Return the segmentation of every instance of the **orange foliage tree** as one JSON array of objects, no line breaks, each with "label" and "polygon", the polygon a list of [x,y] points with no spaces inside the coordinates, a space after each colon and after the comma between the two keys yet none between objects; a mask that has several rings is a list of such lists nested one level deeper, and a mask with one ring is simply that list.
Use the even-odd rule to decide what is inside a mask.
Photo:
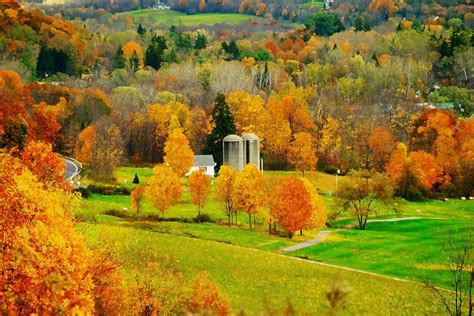
[{"label": "orange foliage tree", "polygon": [[189,178],[189,189],[192,201],[196,206],[198,210],[198,215],[201,216],[201,211],[206,202],[210,187],[210,178],[205,173],[202,169],[200,169],[192,172]]},{"label": "orange foliage tree", "polygon": [[188,304],[189,311],[194,314],[206,315],[208,314],[224,316],[230,314],[230,310],[228,302],[221,296],[219,289],[209,278],[205,273],[199,273],[194,279],[192,290]]},{"label": "orange foliage tree", "polygon": [[40,142],[31,141],[26,145],[24,150],[20,156],[23,163],[37,178],[41,182],[48,186],[53,186],[57,188],[69,188],[69,187],[64,178],[65,172],[65,163],[57,154],[53,152],[51,144]]},{"label": "orange foliage tree", "polygon": [[395,139],[391,132],[387,128],[380,126],[376,126],[371,129],[371,133],[368,139],[368,143],[372,151],[373,155],[373,159],[377,170],[382,171],[384,166],[389,161],[390,155],[393,150],[395,146]]},{"label": "orange foliage tree", "polygon": [[87,127],[81,131],[78,137],[78,143],[76,147],[76,155],[77,159],[83,163],[88,164],[91,162],[91,158],[93,147],[96,141],[97,135],[95,127],[92,125]]},{"label": "orange foliage tree", "polygon": [[304,184],[301,180],[295,177],[289,177],[284,179],[273,188],[270,194],[269,205],[270,203],[270,213],[279,225],[288,231],[289,238],[292,238],[295,231],[303,229],[310,219],[312,214],[313,207],[311,201],[311,197]]},{"label": "orange foliage tree", "polygon": [[[236,171],[233,167],[226,165],[222,165],[219,171],[219,174],[215,181],[215,187],[217,199],[223,204],[225,208],[225,212],[228,218],[228,224],[230,227],[232,220],[232,215],[237,215],[234,214],[233,201],[232,199],[234,182],[237,175]],[[235,216],[236,222],[237,220],[237,216]]]},{"label": "orange foliage tree", "polygon": [[1,251],[0,296],[1,305],[0,310],[2,314],[81,313],[92,313],[94,306],[92,291],[93,285],[88,266],[89,253],[83,240],[75,229],[71,218],[72,208],[76,203],[76,196],[55,187],[47,187],[17,159],[5,154],[0,154],[0,229],[2,233]]},{"label": "orange foliage tree", "polygon": [[183,193],[183,189],[178,176],[170,167],[163,165],[157,165],[153,170],[152,176],[148,179],[145,191],[146,196],[153,206],[161,212],[162,218],[164,218],[164,213],[170,206],[179,202]]},{"label": "orange foliage tree", "polygon": [[292,141],[288,150],[288,159],[289,163],[295,167],[295,169],[300,170],[304,176],[305,171],[311,170],[315,170],[317,162],[317,157],[315,152],[314,143],[313,137],[309,133],[305,132],[300,132],[294,135],[294,140]]},{"label": "orange foliage tree", "polygon": [[252,225],[251,216],[254,215],[254,226],[255,224],[255,215],[265,204],[266,199],[265,196],[265,186],[263,176],[254,164],[248,164],[237,176],[234,182],[232,197],[233,204],[236,209],[244,211],[248,214],[249,220],[249,226],[251,229]]},{"label": "orange foliage tree", "polygon": [[131,202],[133,211],[138,215],[140,214],[141,208],[141,202],[143,198],[144,193],[144,189],[143,185],[137,185],[131,193]]}]

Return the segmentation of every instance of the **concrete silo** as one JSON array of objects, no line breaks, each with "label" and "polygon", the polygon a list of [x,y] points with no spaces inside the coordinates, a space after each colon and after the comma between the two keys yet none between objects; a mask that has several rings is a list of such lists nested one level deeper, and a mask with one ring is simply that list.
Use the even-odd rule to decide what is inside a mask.
[{"label": "concrete silo", "polygon": [[247,133],[242,135],[243,144],[244,160],[244,165],[251,163],[252,164],[256,165],[259,170],[261,169],[260,162],[260,146],[259,139],[255,134],[249,133]]},{"label": "concrete silo", "polygon": [[240,136],[236,135],[227,135],[223,140],[223,164],[232,166],[236,170],[240,172],[244,167],[245,164],[244,159],[244,149],[243,140]]}]

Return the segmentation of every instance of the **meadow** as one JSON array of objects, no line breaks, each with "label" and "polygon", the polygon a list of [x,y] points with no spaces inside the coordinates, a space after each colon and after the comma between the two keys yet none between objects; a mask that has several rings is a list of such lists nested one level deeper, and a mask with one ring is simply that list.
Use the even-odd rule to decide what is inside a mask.
[{"label": "meadow", "polygon": [[192,15],[188,15],[184,13],[172,10],[164,10],[144,9],[142,10],[130,11],[126,13],[132,16],[134,23],[138,24],[139,23],[144,24],[151,23],[155,25],[171,25],[196,26],[203,25],[208,26],[218,24],[224,24],[235,25],[249,22],[255,20],[262,20],[262,18],[250,15],[230,13],[203,13]]},{"label": "meadow", "polygon": [[[285,237],[284,231],[280,236],[269,235],[263,218],[258,219],[259,224],[255,230],[248,230],[246,214],[239,214],[239,225],[229,227],[222,206],[215,199],[212,192],[203,212],[211,217],[208,223],[194,223],[193,219],[197,214],[196,207],[191,203],[186,187],[182,201],[166,212],[166,221],[157,221],[156,212],[145,200],[140,216],[131,213],[130,198],[126,195],[104,195],[94,194],[88,199],[83,199],[80,209],[75,214],[80,222],[79,228],[91,244],[99,240],[114,247],[119,254],[123,252],[123,259],[129,262],[124,266],[133,269],[135,260],[139,257],[129,253],[132,248],[137,252],[150,251],[171,259],[189,278],[201,270],[206,270],[218,284],[234,310],[261,311],[267,306],[282,308],[290,301],[296,307],[304,307],[311,311],[320,311],[326,308],[325,294],[335,280],[340,280],[344,286],[351,289],[348,299],[349,312],[363,313],[376,308],[381,311],[420,313],[435,312],[437,307],[424,301],[424,296],[429,294],[421,284],[425,279],[441,287],[449,287],[450,279],[442,249],[442,239],[448,229],[457,232],[452,236],[456,241],[460,241],[465,224],[472,222],[474,211],[474,201],[451,200],[447,201],[399,202],[400,213],[383,210],[371,219],[383,219],[397,217],[415,217],[420,219],[392,222],[369,222],[365,231],[346,227],[355,220],[348,213],[330,222],[330,228],[323,229],[333,231],[325,242],[284,254],[281,249],[313,238],[318,231],[304,231],[303,237],[298,235],[291,240]],[[305,174],[323,196],[330,214],[334,208],[332,192],[336,189],[336,176],[318,172],[310,172]],[[117,185],[131,189],[133,177],[137,174],[142,183],[153,173],[150,168],[121,167],[114,172]],[[264,175],[267,186],[284,176],[301,174],[291,171],[265,171]],[[380,274],[378,276],[321,265],[320,263],[355,269]],[[348,178],[339,176],[338,183]],[[85,177],[85,183],[92,182]]]}]

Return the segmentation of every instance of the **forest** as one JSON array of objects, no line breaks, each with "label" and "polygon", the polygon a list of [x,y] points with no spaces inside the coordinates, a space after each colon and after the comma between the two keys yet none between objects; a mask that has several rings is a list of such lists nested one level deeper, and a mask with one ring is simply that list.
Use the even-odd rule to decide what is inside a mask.
[{"label": "forest", "polygon": [[[307,232],[341,227],[349,211],[358,231],[366,230],[372,218],[405,205],[424,213],[423,203],[457,200],[468,202],[474,194],[474,7],[467,1],[335,0],[328,9],[302,1],[262,0],[177,0],[167,0],[172,10],[150,10],[155,1],[100,1],[76,0],[57,5],[0,3],[0,201],[2,237],[2,272],[0,278],[0,313],[77,313],[118,314],[124,310],[146,315],[191,313],[227,315],[240,304],[220,279],[203,271],[176,268],[172,259],[164,259],[145,247],[133,250],[133,256],[145,258],[143,267],[123,260],[130,248],[116,249],[112,236],[99,237],[101,230],[108,231],[120,217],[120,231],[138,227],[163,233],[163,225],[184,225],[164,231],[171,234],[210,225],[224,235],[235,230],[250,240],[260,238],[290,247]],[[252,133],[259,137],[264,172],[249,164],[240,173],[223,164],[222,141],[226,135]],[[239,14],[251,17],[230,23],[158,23],[154,14],[179,14],[177,19],[202,14]],[[196,154],[212,155],[216,163],[217,178],[211,181],[202,171],[186,176]],[[64,162],[58,154],[79,160],[84,169],[79,183],[64,182]],[[472,204],[468,204],[455,219],[460,222],[472,220]],[[107,248],[96,241],[101,238],[113,240]],[[349,313],[366,313],[355,303]],[[331,311],[342,307],[328,298]],[[184,206],[191,208],[192,215],[181,213]],[[142,230],[131,231],[146,240]],[[300,255],[311,261],[313,252]],[[436,210],[431,216],[448,216]],[[338,177],[347,180],[337,186]],[[135,13],[146,10],[144,18]],[[446,286],[445,278],[436,285]]]}]

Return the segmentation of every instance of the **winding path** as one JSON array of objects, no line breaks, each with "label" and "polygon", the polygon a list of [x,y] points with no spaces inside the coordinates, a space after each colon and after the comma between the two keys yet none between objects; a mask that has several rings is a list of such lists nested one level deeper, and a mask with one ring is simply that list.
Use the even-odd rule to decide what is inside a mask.
[{"label": "winding path", "polygon": [[[341,230],[340,228],[335,230],[331,230],[319,231],[317,235],[314,239],[281,249],[281,251],[286,252],[290,252],[309,247],[320,243],[324,241],[328,238],[331,233],[336,232]],[[423,217],[401,217],[403,218],[398,218],[378,219],[368,220],[367,223],[380,222],[394,222],[412,220],[426,219]],[[354,223],[350,223],[342,228],[343,229],[351,229],[357,225]]]}]

